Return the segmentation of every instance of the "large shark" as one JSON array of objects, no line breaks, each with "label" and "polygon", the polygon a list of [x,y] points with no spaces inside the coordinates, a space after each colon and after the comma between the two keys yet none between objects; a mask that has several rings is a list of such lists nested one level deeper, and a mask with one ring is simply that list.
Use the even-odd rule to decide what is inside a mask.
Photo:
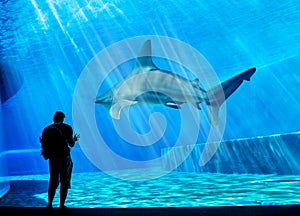
[{"label": "large shark", "polygon": [[115,119],[120,119],[120,114],[122,109],[129,106],[141,103],[154,104],[161,104],[176,109],[180,109],[182,104],[187,103],[193,104],[197,109],[201,109],[199,104],[204,103],[209,121],[215,128],[218,124],[218,115],[219,109],[226,99],[241,85],[244,80],[250,81],[251,76],[255,73],[256,68],[252,68],[245,71],[217,85],[206,91],[199,86],[199,79],[189,80],[177,74],[158,68],[152,61],[151,41],[147,40],[142,47],[136,61],[133,71],[121,81],[99,97],[97,97],[95,103],[101,104],[106,107],[110,108],[110,116]]}]

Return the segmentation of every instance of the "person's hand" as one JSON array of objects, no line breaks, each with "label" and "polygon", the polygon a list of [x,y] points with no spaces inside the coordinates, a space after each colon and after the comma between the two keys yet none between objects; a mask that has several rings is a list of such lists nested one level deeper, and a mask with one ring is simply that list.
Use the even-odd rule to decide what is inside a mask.
[{"label": "person's hand", "polygon": [[80,134],[75,134],[74,137],[74,141],[78,141],[80,137]]}]

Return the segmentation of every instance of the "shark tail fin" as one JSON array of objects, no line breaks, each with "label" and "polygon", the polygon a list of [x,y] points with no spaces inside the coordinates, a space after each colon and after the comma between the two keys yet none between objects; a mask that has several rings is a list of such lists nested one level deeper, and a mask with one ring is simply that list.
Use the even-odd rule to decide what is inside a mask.
[{"label": "shark tail fin", "polygon": [[255,72],[257,68],[251,68],[247,70],[221,83],[213,87],[206,92],[206,96],[205,105],[206,110],[209,120],[214,127],[218,126],[218,122],[219,110],[224,101],[237,90],[244,80],[249,81],[252,76]]}]

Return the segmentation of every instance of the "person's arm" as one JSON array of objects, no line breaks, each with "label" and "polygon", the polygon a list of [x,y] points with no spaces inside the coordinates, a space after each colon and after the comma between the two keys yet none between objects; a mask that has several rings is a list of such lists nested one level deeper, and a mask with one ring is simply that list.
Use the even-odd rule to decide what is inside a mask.
[{"label": "person's arm", "polygon": [[75,134],[73,138],[74,142],[78,141],[80,137],[80,134]]},{"label": "person's arm", "polygon": [[79,134],[75,134],[73,137],[73,130],[71,126],[69,127],[70,133],[69,133],[70,135],[68,136],[68,140],[67,140],[70,147],[72,147],[76,144],[74,143],[79,140],[80,136]]}]

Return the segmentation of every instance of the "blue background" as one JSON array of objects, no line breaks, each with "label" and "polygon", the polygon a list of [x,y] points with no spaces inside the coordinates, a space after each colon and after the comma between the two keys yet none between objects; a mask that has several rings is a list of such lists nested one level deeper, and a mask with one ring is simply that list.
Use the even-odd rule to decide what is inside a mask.
[{"label": "blue background", "polygon": [[[72,124],[72,104],[74,89],[80,73],[92,58],[103,49],[121,40],[138,36],[149,35],[168,36],[189,44],[203,54],[212,66],[221,80],[227,79],[251,67],[256,67],[257,71],[250,82],[244,83],[227,101],[227,119],[223,140],[289,133],[299,131],[300,103],[299,85],[300,81],[300,3],[296,1],[187,1],[180,0],[110,1],[49,1],[45,2],[33,0],[29,1],[11,1],[3,5],[1,12],[9,20],[1,23],[1,72],[5,70],[6,77],[1,84],[8,89],[17,89],[10,98],[2,102],[2,129],[1,134],[2,148],[13,158],[25,158],[25,154],[33,154],[35,157],[28,157],[24,163],[30,164],[31,169],[26,169],[19,163],[9,163],[9,174],[27,174],[46,171],[47,167],[38,154],[40,146],[38,139],[43,128],[52,122],[53,113],[57,110],[63,110],[66,114],[65,122]],[[97,119],[100,128],[104,127],[107,132],[106,137],[112,149],[131,159],[144,160],[157,157],[162,147],[172,146],[177,123],[170,123],[169,130],[165,133],[170,143],[159,143],[146,150],[128,145],[116,135],[106,108],[95,105]],[[91,169],[87,160],[80,153],[74,157],[80,171]],[[163,107],[154,107],[158,111],[168,109]],[[76,145],[74,152],[80,152],[80,146]],[[203,137],[199,136],[198,143],[204,142]],[[160,65],[158,60],[157,65],[162,68],[164,63]],[[147,131],[147,126],[143,130]]]}]

